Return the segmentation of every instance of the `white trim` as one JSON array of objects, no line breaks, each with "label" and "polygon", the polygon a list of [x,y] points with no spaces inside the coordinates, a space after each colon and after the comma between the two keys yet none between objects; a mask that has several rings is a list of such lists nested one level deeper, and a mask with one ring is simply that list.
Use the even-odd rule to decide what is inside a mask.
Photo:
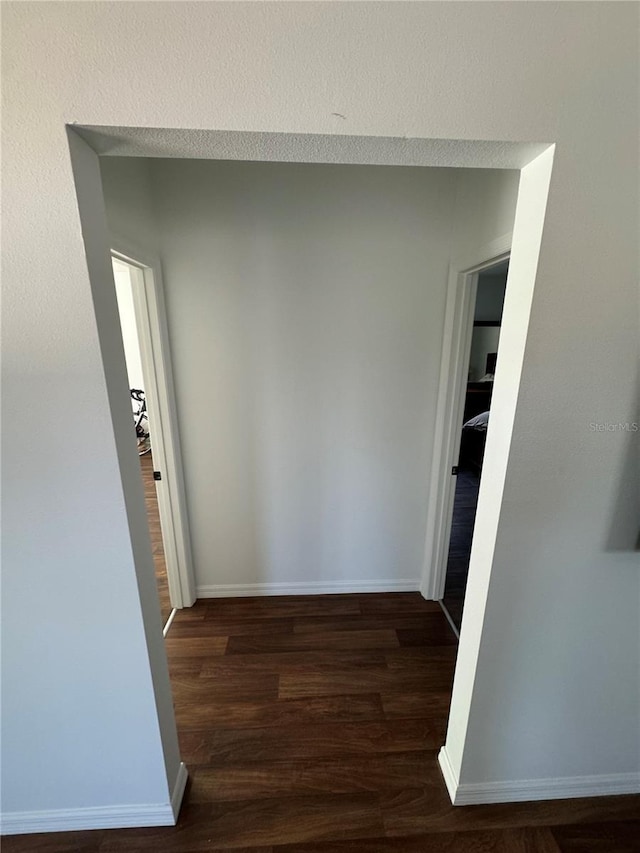
[{"label": "white trim", "polygon": [[464,407],[464,389],[469,360],[478,272],[506,259],[510,252],[512,236],[511,232],[465,256],[451,262],[450,266],[434,438],[429,505],[421,586],[422,593],[426,599],[438,600],[443,597],[446,574],[446,564],[451,527],[455,492],[451,470],[456,463],[459,452],[461,436],[461,423]]},{"label": "white trim", "polygon": [[188,778],[188,773],[185,763],[181,762],[179,767],[170,802],[175,825],[176,821],[177,822]]},{"label": "white trim", "polygon": [[4,813],[0,817],[0,835],[8,835],[101,829],[112,829],[137,827],[172,826],[176,824],[188,777],[188,770],[182,761],[179,767],[170,802],[161,804],[119,805],[70,809],[62,809]]},{"label": "white trim", "polygon": [[510,782],[459,785],[455,805],[467,805],[488,803],[519,802],[632,794],[640,793],[640,773],[621,773],[574,777],[565,777],[545,779],[521,780]]},{"label": "white trim", "polygon": [[299,582],[197,585],[197,598],[235,597],[289,595],[342,594],[351,593],[399,592],[419,591],[420,587],[419,579],[401,579],[403,580],[371,581]]},{"label": "white trim", "polygon": [[603,774],[573,777],[566,777],[469,784],[460,784],[451,763],[445,746],[439,752],[438,759],[452,803],[456,806],[495,803],[537,801],[545,800],[632,794],[640,793],[640,773]]},{"label": "white trim", "polygon": [[[481,645],[487,616],[486,609],[492,575],[495,550],[503,502],[505,481],[521,379],[523,362],[552,169],[554,152],[552,148],[521,171],[501,335],[501,344],[498,356],[493,402],[501,408],[500,418],[489,427],[484,463],[484,475],[481,482],[476,518],[482,521],[476,526],[471,555],[467,591],[447,729],[446,746],[451,765],[460,773],[466,756],[472,708],[475,701],[477,684],[484,676],[479,670]],[[524,722],[521,711],[519,721]]]},{"label": "white trim", "polygon": [[93,125],[74,123],[68,126],[89,144],[99,156],[225,160],[256,162],[326,163],[363,165],[499,169],[521,169],[548,149],[551,143],[479,140],[406,136],[377,136],[328,133],[272,132],[248,130],[195,129]]},{"label": "white trim", "polygon": [[1,816],[0,835],[7,835],[101,829],[114,829],[132,827],[171,826],[175,824],[174,812],[170,803],[162,804],[118,805],[112,806],[5,813]]},{"label": "white trim", "polygon": [[177,612],[177,608],[174,607],[171,612],[164,626],[163,631],[163,637],[166,637],[169,630],[171,626]]},{"label": "white trim", "polygon": [[153,441],[154,467],[162,472],[163,478],[156,484],[170,598],[173,608],[191,607],[195,600],[195,582],[186,509],[186,501],[169,345],[169,341],[159,260],[117,238],[112,241],[112,257],[127,265],[131,271],[133,297],[145,384],[148,412]]},{"label": "white trim", "polygon": [[457,805],[456,798],[459,787],[459,781],[451,762],[445,745],[441,747],[438,756],[438,762],[443,775],[444,779],[452,804]]},{"label": "white trim", "polygon": [[460,635],[459,630],[455,624],[447,607],[442,599],[439,599],[438,602],[449,624],[458,640],[460,639]]}]

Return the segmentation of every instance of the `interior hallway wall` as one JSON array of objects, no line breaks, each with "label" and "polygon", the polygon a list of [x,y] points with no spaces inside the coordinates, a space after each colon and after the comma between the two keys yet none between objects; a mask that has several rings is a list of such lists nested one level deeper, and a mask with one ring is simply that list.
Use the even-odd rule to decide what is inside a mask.
[{"label": "interior hallway wall", "polygon": [[164,160],[152,162],[152,181],[157,207],[195,559],[200,594],[214,594],[219,588],[261,585],[271,591],[286,587],[314,590],[418,588],[423,553],[424,524],[456,175],[448,170]]},{"label": "interior hallway wall", "polygon": [[[153,221],[136,231],[157,227],[163,264],[193,545],[199,594],[292,588],[313,590],[418,588],[422,564],[449,257],[511,230],[518,186],[518,173],[436,169],[154,160],[137,164],[142,171],[150,167],[154,200]],[[130,203],[129,181],[135,162],[111,158],[103,172],[110,220],[121,223],[119,211]],[[478,210],[476,220],[467,221],[469,183]],[[455,198],[460,191],[466,208],[456,213]]]},{"label": "interior hallway wall", "polygon": [[125,354],[128,382],[131,389],[144,389],[144,381],[140,348],[137,330],[131,278],[129,269],[126,265],[114,260],[112,265],[118,306],[118,310]]}]

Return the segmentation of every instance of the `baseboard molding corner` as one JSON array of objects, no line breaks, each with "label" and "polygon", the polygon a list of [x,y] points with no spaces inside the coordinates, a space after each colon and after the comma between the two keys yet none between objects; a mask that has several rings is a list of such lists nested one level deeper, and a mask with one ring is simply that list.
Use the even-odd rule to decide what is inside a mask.
[{"label": "baseboard molding corner", "polygon": [[174,819],[174,823],[177,821],[181,806],[188,777],[188,771],[184,762],[181,762],[178,771],[171,796],[171,808]]},{"label": "baseboard molding corner", "polygon": [[241,584],[202,584],[197,586],[196,593],[199,598],[302,595],[391,592],[412,592],[420,590],[420,579],[410,579],[371,581],[342,581],[263,583]]},{"label": "baseboard molding corner", "polygon": [[452,765],[445,745],[441,747],[438,756],[438,760],[440,767],[452,804],[457,806],[457,796],[459,788],[459,781],[457,775],[454,770]]},{"label": "baseboard molding corner", "polygon": [[146,804],[32,811],[24,812],[7,812],[0,815],[0,836],[12,835],[102,829],[115,829],[137,827],[171,826],[176,823],[171,803],[162,804]]},{"label": "baseboard molding corner", "polygon": [[622,774],[609,774],[575,777],[566,777],[473,784],[459,784],[454,805],[474,805],[481,804],[537,801],[622,795],[640,793],[640,773],[626,773]]},{"label": "baseboard molding corner", "polygon": [[185,764],[181,761],[176,777],[169,803],[113,806],[21,812],[6,812],[0,815],[0,836],[39,833],[101,829],[115,829],[137,827],[172,826],[176,824],[188,777],[188,772]]},{"label": "baseboard molding corner", "polygon": [[452,804],[456,806],[537,801],[632,794],[640,793],[640,773],[607,774],[576,777],[566,777],[481,783],[460,783],[459,778],[453,767],[445,744],[438,753],[438,761]]},{"label": "baseboard molding corner", "polygon": [[436,601],[440,599],[435,598],[430,584],[426,583],[423,578],[419,583],[418,590],[422,596],[426,600],[432,600]]}]

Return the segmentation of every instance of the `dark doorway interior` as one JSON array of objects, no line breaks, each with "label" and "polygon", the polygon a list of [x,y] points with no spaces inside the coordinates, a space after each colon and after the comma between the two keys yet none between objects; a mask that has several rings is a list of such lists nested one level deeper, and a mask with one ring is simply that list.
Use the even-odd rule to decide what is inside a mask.
[{"label": "dark doorway interior", "polygon": [[479,274],[469,366],[455,493],[443,604],[458,632],[461,627],[478,497],[490,409],[508,266],[508,260]]}]

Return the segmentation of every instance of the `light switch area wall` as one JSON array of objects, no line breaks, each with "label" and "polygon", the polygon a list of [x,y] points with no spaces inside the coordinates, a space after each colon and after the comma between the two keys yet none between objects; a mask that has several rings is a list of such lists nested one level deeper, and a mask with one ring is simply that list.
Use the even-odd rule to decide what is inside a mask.
[{"label": "light switch area wall", "polygon": [[119,316],[125,354],[128,381],[130,389],[144,389],[144,381],[134,306],[132,286],[130,271],[126,264],[121,263],[114,259],[112,262]]}]

